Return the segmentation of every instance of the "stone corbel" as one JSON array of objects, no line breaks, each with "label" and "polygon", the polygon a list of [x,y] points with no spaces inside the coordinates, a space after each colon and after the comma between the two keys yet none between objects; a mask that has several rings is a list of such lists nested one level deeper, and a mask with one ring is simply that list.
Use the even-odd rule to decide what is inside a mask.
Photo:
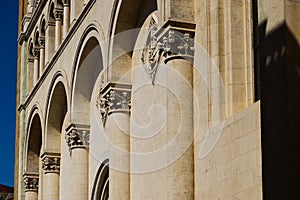
[{"label": "stone corbel", "polygon": [[188,23],[172,21],[168,21],[159,29],[153,20],[150,23],[148,34],[148,40],[144,49],[142,53],[141,60],[144,64],[144,67],[153,84],[154,84],[155,77],[158,65],[162,57],[166,60],[168,60],[180,57],[188,60],[193,62],[194,52],[194,46],[195,24]]},{"label": "stone corbel", "polygon": [[66,129],[66,133],[65,138],[71,155],[72,149],[77,148],[84,148],[88,149],[89,147],[90,131],[90,127],[89,125],[75,124],[71,123]]},{"label": "stone corbel", "polygon": [[24,173],[23,177],[24,179],[24,186],[25,192],[30,191],[35,191],[37,192],[38,190],[39,178],[38,174],[34,173]]},{"label": "stone corbel", "polygon": [[42,169],[43,169],[45,174],[48,173],[60,173],[60,154],[58,153],[45,153],[41,156],[42,162]]},{"label": "stone corbel", "polygon": [[130,113],[131,105],[131,90],[132,86],[128,84],[112,83],[108,83],[107,85],[100,89],[100,92],[97,99],[97,103],[96,105],[100,113],[103,125],[104,127],[108,116],[113,113]]}]

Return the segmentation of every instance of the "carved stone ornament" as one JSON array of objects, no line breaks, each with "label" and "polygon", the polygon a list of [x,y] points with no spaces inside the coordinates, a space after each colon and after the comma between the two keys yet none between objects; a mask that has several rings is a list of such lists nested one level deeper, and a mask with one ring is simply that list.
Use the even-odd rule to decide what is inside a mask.
[{"label": "carved stone ornament", "polygon": [[41,156],[42,160],[42,169],[43,169],[45,173],[59,173],[60,171],[60,154],[54,153],[45,153]]},{"label": "carved stone ornament", "polygon": [[59,21],[63,19],[63,10],[62,9],[58,9],[58,8],[54,10],[54,17],[56,21]]},{"label": "carved stone ornament", "polygon": [[38,59],[40,55],[40,49],[38,48],[34,48],[32,52],[35,59]]},{"label": "carved stone ornament", "polygon": [[195,26],[194,24],[177,22],[169,21],[164,24],[159,30],[157,25],[152,18],[151,20],[148,33],[148,37],[146,45],[142,53],[141,60],[144,63],[144,67],[153,84],[154,84],[157,68],[160,61],[163,56],[166,59],[173,56],[177,56],[187,58],[192,61],[194,54],[194,34]]},{"label": "carved stone ornament", "polygon": [[44,48],[45,46],[45,36],[41,36],[38,38],[38,42],[41,48]]},{"label": "carved stone ornament", "polygon": [[39,181],[38,174],[24,174],[24,184],[25,192],[28,191],[36,191],[37,193],[38,189],[38,185]]},{"label": "carved stone ornament", "polygon": [[71,155],[72,149],[77,148],[87,148],[88,150],[89,146],[90,132],[89,125],[74,124],[70,124],[67,128],[65,138]]},{"label": "carved stone ornament", "polygon": [[33,12],[34,4],[34,0],[28,0],[27,3],[27,11],[28,13],[32,13]]},{"label": "carved stone ornament", "polygon": [[108,116],[113,113],[130,113],[131,105],[131,85],[126,84],[108,83],[105,87],[100,89],[100,92],[98,96],[96,105],[100,112],[101,117],[103,124],[104,127]]}]

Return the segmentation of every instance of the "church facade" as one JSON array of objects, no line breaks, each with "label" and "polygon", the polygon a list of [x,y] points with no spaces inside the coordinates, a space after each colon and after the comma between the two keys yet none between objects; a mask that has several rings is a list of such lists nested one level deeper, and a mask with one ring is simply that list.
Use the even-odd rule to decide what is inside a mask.
[{"label": "church facade", "polygon": [[297,88],[299,81],[300,2],[296,0],[247,0],[241,1],[197,0],[20,0],[18,72],[18,108],[16,137],[15,200],[68,200],[92,200],[201,199],[239,199],[243,200],[276,199],[299,196],[297,189],[299,185],[299,147],[297,147],[299,110]]}]

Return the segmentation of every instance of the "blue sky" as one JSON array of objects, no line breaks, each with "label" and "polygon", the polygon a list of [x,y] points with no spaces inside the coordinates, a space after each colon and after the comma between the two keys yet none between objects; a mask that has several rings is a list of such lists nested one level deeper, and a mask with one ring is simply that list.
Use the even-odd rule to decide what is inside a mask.
[{"label": "blue sky", "polygon": [[2,1],[0,16],[2,20],[0,35],[1,41],[1,45],[0,60],[1,58],[0,89],[1,94],[0,103],[0,119],[1,123],[0,156],[0,184],[8,185],[13,187],[14,163],[15,124],[16,96],[16,80],[17,58],[17,42],[18,4],[18,0],[11,0],[7,1]]}]

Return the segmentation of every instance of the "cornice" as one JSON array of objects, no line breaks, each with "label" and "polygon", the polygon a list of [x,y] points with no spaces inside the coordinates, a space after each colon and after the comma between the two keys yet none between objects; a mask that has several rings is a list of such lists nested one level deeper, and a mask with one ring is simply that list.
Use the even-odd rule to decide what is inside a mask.
[{"label": "cornice", "polygon": [[89,12],[96,1],[97,0],[90,0],[83,9],[77,20],[75,22],[73,26],[71,26],[69,31],[67,35],[63,41],[62,42],[58,49],[54,54],[52,58],[48,64],[46,65],[44,73],[42,75],[32,90],[30,94],[29,94],[24,102],[18,106],[18,111],[20,112],[23,110],[25,110],[35,95],[43,83],[60,56],[64,50],[71,40],[74,35]]}]

